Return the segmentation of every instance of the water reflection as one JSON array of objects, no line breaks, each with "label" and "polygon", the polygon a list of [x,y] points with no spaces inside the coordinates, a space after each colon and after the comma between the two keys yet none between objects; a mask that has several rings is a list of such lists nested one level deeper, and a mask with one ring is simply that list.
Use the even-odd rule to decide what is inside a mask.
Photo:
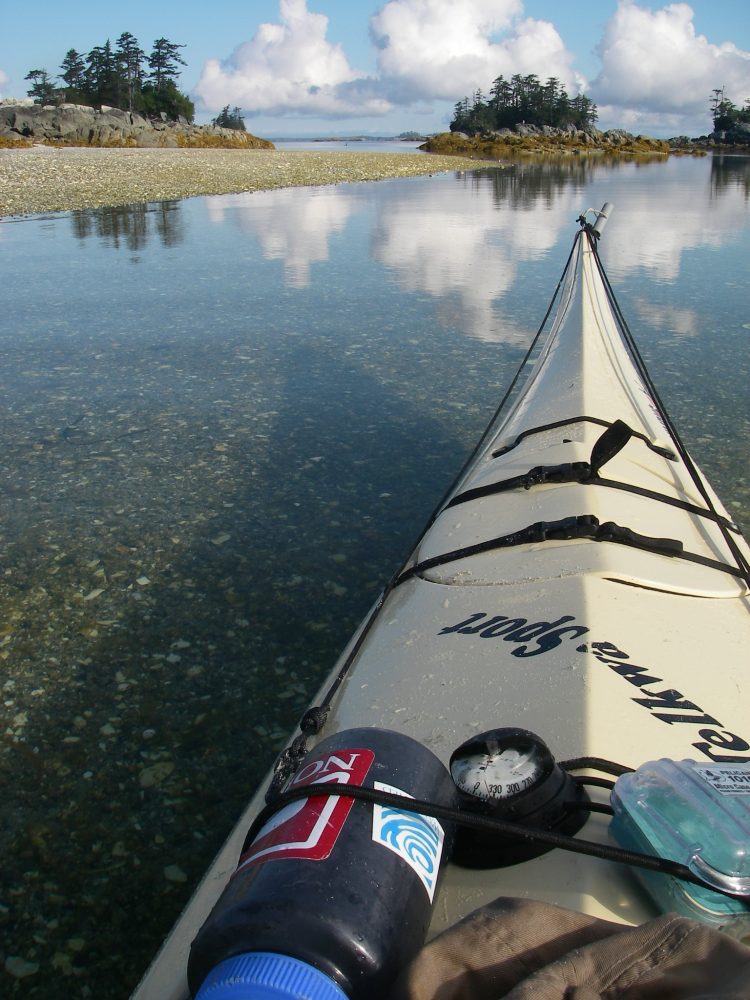
[{"label": "water reflection", "polygon": [[[529,333],[499,313],[498,305],[513,285],[520,263],[540,257],[556,243],[558,224],[536,226],[534,216],[550,212],[538,203],[527,212],[518,214],[487,210],[486,198],[456,199],[455,184],[443,183],[432,185],[415,185],[413,190],[395,192],[378,216],[373,241],[374,258],[385,265],[401,291],[424,293],[440,301],[439,318],[448,325],[480,340],[524,343]],[[464,183],[471,188],[482,181],[468,176]]]},{"label": "water reflection", "polygon": [[728,188],[736,188],[744,193],[746,199],[750,197],[750,157],[733,155],[715,154],[711,157],[711,187],[713,195],[719,195]]},{"label": "water reflection", "polygon": [[95,237],[108,247],[114,249],[124,248],[134,252],[144,249],[154,236],[163,247],[173,247],[183,242],[185,235],[180,201],[173,200],[154,203],[75,210],[69,214],[74,235],[81,241]]},{"label": "water reflection", "polygon": [[653,330],[664,331],[678,338],[687,337],[695,337],[699,332],[699,317],[695,310],[674,305],[661,305],[642,297],[638,297],[633,300],[634,313],[644,324],[648,324]]},{"label": "water reflection", "polygon": [[[581,207],[578,192],[606,177],[602,199],[618,173],[626,185],[636,173],[654,170],[671,177],[657,203],[646,190],[618,204],[617,249],[609,265],[615,275],[645,266],[661,281],[673,281],[679,274],[681,257],[686,249],[701,246],[719,247],[745,225],[735,214],[750,195],[750,158],[715,154],[710,160],[709,182],[712,199],[695,198],[694,169],[685,170],[686,161],[606,161],[600,156],[579,156],[548,162],[516,162],[457,176],[449,185],[418,186],[407,195],[394,188],[393,195],[383,200],[373,243],[373,256],[392,270],[401,288],[450,298],[460,284],[463,303],[471,317],[468,333],[493,340],[492,303],[501,298],[513,281],[517,263],[547,253]],[[309,287],[312,267],[329,259],[331,238],[342,234],[363,203],[356,186],[299,191],[291,189],[269,192],[207,197],[203,199],[210,221],[217,226],[231,222],[257,241],[266,260],[282,260],[286,285],[293,288]],[[180,201],[71,211],[69,218],[75,236],[82,241],[94,237],[110,248],[140,251],[156,239],[164,248],[177,246],[185,240],[185,224]],[[488,214],[485,202],[478,200],[471,220],[455,202],[452,185],[457,183],[478,192],[490,191],[496,212]],[[511,219],[500,213],[525,213]]]},{"label": "water reflection", "polygon": [[658,282],[673,283],[679,278],[685,251],[703,248],[718,249],[736,241],[747,228],[748,221],[743,198],[737,187],[727,185],[709,197],[709,171],[705,170],[706,188],[696,191],[695,172],[696,163],[675,158],[662,166],[664,186],[660,188],[660,198],[654,198],[647,186],[635,186],[624,191],[617,206],[617,226],[611,227],[603,251],[613,279],[621,278],[628,273],[643,268]]},{"label": "water reflection", "polygon": [[[614,279],[645,269],[660,283],[676,282],[686,250],[704,247],[716,249],[737,237],[746,225],[742,195],[748,182],[750,160],[726,157],[710,169],[711,198],[695,197],[695,176],[705,164],[680,159],[632,162],[583,156],[550,163],[520,163],[412,184],[408,190],[394,184],[382,192],[372,230],[371,255],[385,267],[401,292],[426,294],[438,303],[437,319],[448,328],[460,328],[466,335],[486,341],[520,343],[527,337],[526,327],[518,324],[515,307],[509,301],[521,269],[530,262],[542,260],[563,237],[582,209],[581,190],[601,192],[586,196],[595,208],[610,198],[613,185],[620,187],[617,222],[602,250]],[[282,261],[286,287],[302,289],[311,285],[313,267],[329,259],[332,239],[341,237],[366,206],[361,187],[352,185],[341,188],[322,188],[303,194],[293,190],[206,198],[210,221],[218,226],[231,222],[258,244],[265,259]],[[685,310],[667,311],[654,312],[654,323],[668,324],[680,336],[695,330],[695,319]],[[456,185],[474,192],[477,198],[456,200]],[[652,198],[650,177],[662,180],[659,200]]]},{"label": "water reflection", "polygon": [[343,232],[357,205],[356,197],[333,188],[307,190],[302,198],[295,189],[285,189],[259,195],[247,194],[207,197],[206,202],[209,220],[218,225],[231,221],[236,223],[242,232],[256,238],[265,259],[283,261],[285,280],[289,287],[301,289],[310,286],[312,265],[328,260],[330,242],[333,237]]},{"label": "water reflection", "polygon": [[[422,183],[415,180],[408,191],[395,184],[383,190],[372,227],[371,257],[386,267],[397,287],[404,293],[424,293],[437,301],[437,321],[483,341],[519,343],[527,336],[507,302],[520,270],[529,262],[543,259],[562,237],[583,207],[580,191],[602,190],[590,199],[595,207],[610,198],[613,185],[622,186],[616,223],[602,250],[613,280],[645,268],[658,282],[673,283],[678,279],[684,252],[700,247],[719,248],[746,228],[745,203],[750,192],[750,158],[714,155],[706,175],[711,197],[695,197],[696,168],[706,165],[683,159],[632,162],[585,155],[548,162],[519,162]],[[311,286],[314,267],[329,261],[332,241],[345,235],[354,217],[367,208],[361,185],[300,191],[295,189],[202,198],[210,222],[217,227],[231,224],[253,240],[267,261],[281,261],[286,287],[301,290]],[[81,241],[95,236],[110,248],[139,252],[155,239],[164,247],[175,247],[186,239],[181,202],[170,202],[71,212],[72,231]],[[695,317],[685,310],[667,310],[653,311],[653,325],[667,325],[677,335],[690,335],[695,329]],[[650,174],[664,181],[657,201],[642,176]],[[476,193],[475,199],[456,201],[456,185]]]},{"label": "water reflection", "polygon": [[550,162],[520,162],[502,165],[497,168],[475,171],[468,179],[478,188],[484,188],[489,184],[495,202],[498,206],[515,209],[527,209],[533,207],[542,199],[550,203],[571,187],[575,190],[592,181],[597,172],[603,169],[602,159],[583,156],[576,156],[566,160],[557,159]]}]

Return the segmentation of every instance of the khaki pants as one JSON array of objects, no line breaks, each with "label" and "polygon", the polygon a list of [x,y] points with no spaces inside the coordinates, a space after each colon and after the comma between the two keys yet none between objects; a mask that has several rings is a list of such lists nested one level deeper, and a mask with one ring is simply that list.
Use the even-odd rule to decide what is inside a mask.
[{"label": "khaki pants", "polygon": [[501,898],[476,911],[425,946],[396,982],[390,1000],[609,1000],[750,1000],[750,949],[727,935],[688,919],[670,913],[638,927],[627,927],[535,901]]}]

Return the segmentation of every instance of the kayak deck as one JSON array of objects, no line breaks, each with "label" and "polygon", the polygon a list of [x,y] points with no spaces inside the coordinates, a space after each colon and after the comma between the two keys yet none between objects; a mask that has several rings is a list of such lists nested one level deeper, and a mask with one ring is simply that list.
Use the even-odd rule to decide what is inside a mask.
[{"label": "kayak deck", "polygon": [[[750,761],[750,723],[742,698],[750,625],[749,590],[726,546],[727,531],[744,547],[740,534],[703,480],[716,511],[709,511],[620,338],[599,276],[593,246],[579,239],[557,317],[532,374],[506,418],[490,437],[431,525],[359,649],[327,724],[336,731],[368,721],[415,736],[447,763],[453,750],[470,737],[493,727],[520,726],[541,735],[557,759],[599,755],[632,767],[659,757],[711,760],[722,755]],[[653,912],[627,869],[555,851],[538,859],[491,872],[449,867],[432,927],[435,932],[500,894],[527,896],[628,923],[646,919]],[[529,471],[589,464],[598,442],[615,421],[624,421],[632,434],[592,479],[513,488]],[[579,836],[607,842],[607,820],[592,814]],[[597,526],[612,524],[624,530],[597,541]]]},{"label": "kayak deck", "polygon": [[[655,758],[750,761],[750,717],[745,690],[750,617],[747,579],[735,556],[750,557],[739,532],[703,478],[697,484],[623,342],[598,267],[594,242],[583,233],[576,243],[554,324],[532,373],[509,412],[489,435],[402,569],[344,651],[315,703],[330,699],[326,733],[367,725],[406,733],[432,750],[447,766],[452,750],[469,738],[494,727],[519,726],[539,734],[558,760],[596,755],[633,767]],[[646,920],[655,912],[627,867],[555,850],[534,860],[491,871],[448,866],[433,915],[433,935],[499,895],[529,897],[628,924]],[[183,998],[189,944],[234,868],[246,829],[263,804],[262,789],[254,798],[135,995],[140,1000]],[[578,836],[608,843],[608,817],[592,813]],[[607,460],[597,468],[594,459],[603,442]]]}]

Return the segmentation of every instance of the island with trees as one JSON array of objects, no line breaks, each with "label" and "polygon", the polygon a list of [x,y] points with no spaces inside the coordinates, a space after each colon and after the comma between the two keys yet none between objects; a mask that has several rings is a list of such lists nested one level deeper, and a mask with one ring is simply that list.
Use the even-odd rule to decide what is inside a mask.
[{"label": "island with trees", "polygon": [[746,149],[750,141],[750,100],[739,110],[726,96],[723,89],[715,90],[711,104],[713,131],[708,135],[692,139],[684,136],[663,140],[641,135],[633,135],[622,129],[613,129],[603,132],[596,127],[598,108],[584,93],[571,97],[557,78],[551,77],[543,82],[534,74],[523,76],[517,74],[506,80],[502,75],[495,79],[486,97],[480,89],[456,103],[448,132],[431,137],[422,148],[432,152],[451,153],[496,159],[515,154],[564,153],[608,153],[620,156],[666,155],[685,152],[703,155],[710,147]]},{"label": "island with trees", "polygon": [[239,107],[230,111],[228,106],[207,126],[194,125],[195,108],[192,100],[177,87],[181,70],[186,64],[179,51],[185,47],[164,37],[157,38],[147,54],[133,34],[124,31],[113,44],[109,39],[84,54],[73,48],[68,49],[61,61],[57,78],[41,68],[31,69],[26,76],[30,101],[19,104],[2,103],[0,107],[0,145],[23,145],[25,140],[60,145],[137,146],[224,146],[244,148],[273,148],[273,144],[247,133]]},{"label": "island with trees", "polygon": [[494,81],[486,100],[480,89],[475,91],[472,99],[465,97],[456,104],[450,130],[474,135],[512,127],[519,124],[564,128],[571,125],[580,130],[594,126],[598,117],[597,106],[583,94],[570,98],[558,78],[550,77],[543,85],[535,74],[522,76],[518,74],[507,80],[501,75]]},{"label": "island with trees", "polygon": [[712,93],[711,104],[714,131],[730,131],[739,129],[743,131],[750,131],[750,129],[743,129],[743,126],[750,126],[750,97],[746,100],[743,108],[738,108],[726,97],[724,87],[715,89]]}]

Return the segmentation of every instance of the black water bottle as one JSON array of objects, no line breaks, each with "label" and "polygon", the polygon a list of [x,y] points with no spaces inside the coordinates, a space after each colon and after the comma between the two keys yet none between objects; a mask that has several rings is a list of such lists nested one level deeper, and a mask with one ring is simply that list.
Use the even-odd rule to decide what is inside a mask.
[{"label": "black water bottle", "polygon": [[274,815],[245,848],[236,871],[191,946],[187,975],[192,995],[201,1000],[370,1000],[383,997],[400,970],[418,952],[426,937],[440,869],[450,851],[453,831],[433,818],[407,811],[408,797],[426,799],[445,806],[455,805],[455,786],[445,766],[426,747],[406,735],[375,728],[345,730],[321,742],[303,760],[287,788],[326,783],[359,785],[405,796],[403,809],[337,795],[313,796],[290,803]]}]

